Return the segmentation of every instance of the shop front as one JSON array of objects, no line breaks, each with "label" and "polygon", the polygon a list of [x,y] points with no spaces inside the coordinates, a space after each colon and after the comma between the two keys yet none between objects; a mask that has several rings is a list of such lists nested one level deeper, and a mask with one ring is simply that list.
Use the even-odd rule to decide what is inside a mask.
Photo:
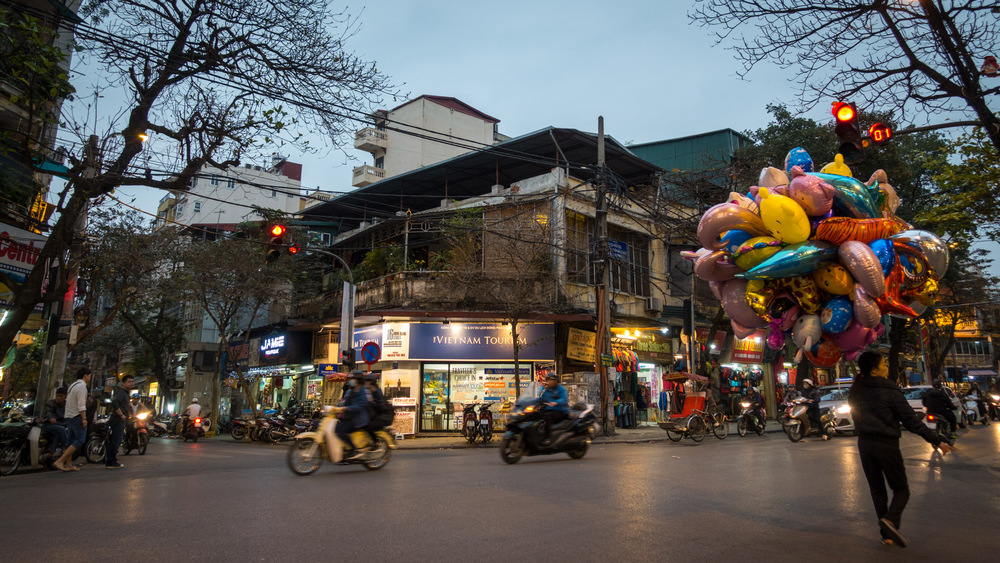
[{"label": "shop front", "polygon": [[[230,358],[238,358],[244,378],[253,386],[253,398],[258,409],[284,409],[293,398],[300,403],[311,378],[314,382],[320,375],[311,363],[311,333],[290,331],[268,327],[259,331],[259,336],[253,333],[246,346],[239,345],[230,347]],[[234,415],[240,415],[249,409],[243,394],[238,392],[236,371],[231,364],[225,379],[230,392],[222,395],[220,403],[220,412],[234,411]]]},{"label": "shop front", "polygon": [[[353,345],[358,363],[365,367],[361,350],[367,343],[375,343],[380,351],[379,361],[372,363],[369,369],[377,374],[383,391],[398,409],[394,431],[400,434],[441,431],[458,431],[461,426],[461,414],[466,403],[495,402],[494,415],[499,420],[516,396],[515,385],[514,345],[509,325],[498,323],[401,323],[392,322],[355,329]],[[554,325],[550,323],[518,325],[519,362],[518,371],[521,388],[526,388],[531,381],[540,381],[555,368]]]},{"label": "shop front", "polygon": [[616,423],[621,427],[654,426],[665,415],[661,410],[661,395],[664,391],[663,375],[672,371],[674,361],[673,342],[665,328],[612,328],[612,366],[616,371],[615,381]]},{"label": "shop front", "polygon": [[739,405],[742,396],[746,394],[750,388],[755,387],[763,393],[763,357],[767,332],[763,330],[758,330],[746,338],[734,338],[728,361],[721,365],[720,389],[722,398],[722,405],[726,412],[734,415],[739,413],[741,409]]}]

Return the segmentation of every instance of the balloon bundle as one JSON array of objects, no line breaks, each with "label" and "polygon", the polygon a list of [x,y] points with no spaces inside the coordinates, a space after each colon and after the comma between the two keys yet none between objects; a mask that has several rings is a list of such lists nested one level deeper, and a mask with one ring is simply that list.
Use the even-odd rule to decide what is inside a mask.
[{"label": "balloon bundle", "polygon": [[703,248],[684,255],[695,262],[695,274],[709,282],[714,294],[719,298],[737,337],[746,338],[758,329],[767,328],[767,346],[780,350],[789,336],[800,349],[794,360],[801,361],[803,350],[814,366],[831,367],[842,357],[852,361],[883,332],[882,315],[916,318],[937,299],[938,281],[948,267],[948,247],[933,233],[917,230],[894,214],[901,203],[882,170],[877,170],[866,184],[854,178],[840,155],[820,172],[813,172],[812,160],[803,148],[795,148],[787,155],[784,170],[768,166],[746,195],[731,193],[727,201],[710,208],[701,218],[696,235]]}]

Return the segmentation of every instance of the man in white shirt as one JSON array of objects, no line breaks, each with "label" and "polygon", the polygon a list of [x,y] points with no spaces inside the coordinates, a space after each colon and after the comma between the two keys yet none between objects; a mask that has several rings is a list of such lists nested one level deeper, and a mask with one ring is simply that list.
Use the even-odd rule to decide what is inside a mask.
[{"label": "man in white shirt", "polygon": [[53,465],[62,471],[76,471],[80,469],[72,464],[73,455],[76,450],[82,448],[85,440],[87,423],[86,416],[86,406],[87,390],[91,377],[90,368],[79,368],[76,374],[76,380],[68,387],[64,413],[65,419],[67,423],[68,437],[70,444],[59,459]]},{"label": "man in white shirt", "polygon": [[191,404],[184,410],[182,414],[188,416],[187,420],[184,423],[184,427],[182,430],[182,432],[187,429],[188,425],[192,424],[192,421],[200,416],[201,407],[199,403],[197,398],[193,398]]}]

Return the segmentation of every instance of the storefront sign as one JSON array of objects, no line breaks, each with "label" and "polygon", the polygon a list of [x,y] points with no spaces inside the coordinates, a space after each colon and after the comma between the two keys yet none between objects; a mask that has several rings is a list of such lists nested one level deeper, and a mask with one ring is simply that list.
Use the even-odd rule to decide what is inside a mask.
[{"label": "storefront sign", "polygon": [[381,343],[382,351],[382,355],[385,360],[402,360],[408,358],[409,346],[409,323],[384,323]]},{"label": "storefront sign", "polygon": [[589,364],[593,363],[595,355],[595,348],[596,333],[573,328],[569,328],[568,332],[567,347],[567,358],[575,360]]},{"label": "storefront sign", "polygon": [[735,363],[752,364],[758,364],[762,363],[764,349],[766,337],[766,331],[760,330],[754,332],[751,336],[745,339],[734,339],[733,348],[731,356],[731,362]]},{"label": "storefront sign", "polygon": [[608,354],[601,354],[601,365],[604,367],[608,367],[612,366],[613,362],[613,356]]},{"label": "storefront sign", "polygon": [[706,344],[710,350],[710,354],[715,355],[720,354],[725,343],[726,333],[725,331],[716,331],[715,336],[710,343],[708,340],[708,335],[711,329],[705,328],[696,328],[696,337],[697,341]]},{"label": "storefront sign", "polygon": [[[409,359],[418,360],[449,360],[510,361],[513,357],[513,343],[510,326],[491,323],[480,324],[464,323],[439,324],[435,323],[415,323],[409,325],[410,333]],[[526,361],[553,360],[555,356],[554,347],[554,324],[523,324],[518,326],[519,359]]]},{"label": "storefront sign", "polygon": [[398,407],[415,407],[417,401],[415,397],[396,397],[391,399],[392,405]]},{"label": "storefront sign", "polygon": [[[23,282],[36,264],[40,250],[44,245],[46,240],[45,236],[31,232],[5,224],[0,223],[0,271],[6,274],[15,281]],[[13,300],[13,290],[5,285],[0,284],[0,306],[8,306]],[[41,313],[43,305],[39,304],[34,308],[35,313]]]},{"label": "storefront sign", "polygon": [[262,355],[269,358],[277,355],[282,352],[285,345],[285,334],[276,336],[265,338],[259,348]]},{"label": "storefront sign", "polygon": [[664,363],[673,363],[673,352],[672,339],[664,337],[657,331],[643,331],[636,339],[632,348],[639,360],[643,362]]},{"label": "storefront sign", "polygon": [[150,397],[155,397],[158,393],[158,382],[151,382],[149,386],[148,395]]}]

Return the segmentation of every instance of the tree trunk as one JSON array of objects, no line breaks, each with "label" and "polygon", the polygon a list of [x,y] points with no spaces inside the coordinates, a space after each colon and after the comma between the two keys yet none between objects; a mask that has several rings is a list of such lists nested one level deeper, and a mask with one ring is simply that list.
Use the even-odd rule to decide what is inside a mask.
[{"label": "tree trunk", "polygon": [[899,355],[902,347],[904,334],[909,322],[905,319],[895,317],[891,317],[889,337],[890,343],[890,348],[888,357],[889,373],[890,379],[905,386],[901,380]]}]

